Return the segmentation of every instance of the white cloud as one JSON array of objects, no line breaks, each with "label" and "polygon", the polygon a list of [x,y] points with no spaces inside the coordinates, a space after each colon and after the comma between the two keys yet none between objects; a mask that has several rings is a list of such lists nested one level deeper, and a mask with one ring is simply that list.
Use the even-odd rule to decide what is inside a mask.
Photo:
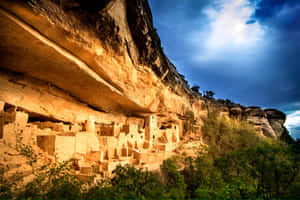
[{"label": "white cloud", "polygon": [[287,128],[291,128],[300,127],[300,110],[298,110],[294,112],[288,115],[287,114],[287,119],[285,123],[285,125]]},{"label": "white cloud", "polygon": [[190,39],[191,44],[204,46],[205,52],[197,52],[196,60],[200,60],[215,59],[216,56],[223,57],[229,53],[240,53],[244,51],[246,55],[249,49],[256,47],[258,43],[260,44],[264,35],[264,31],[262,26],[257,22],[253,24],[245,24],[250,18],[254,11],[254,7],[251,7],[247,0],[218,0],[219,8],[211,7],[207,8],[203,11],[205,15],[209,18],[209,23],[205,29],[197,30],[192,33]]}]

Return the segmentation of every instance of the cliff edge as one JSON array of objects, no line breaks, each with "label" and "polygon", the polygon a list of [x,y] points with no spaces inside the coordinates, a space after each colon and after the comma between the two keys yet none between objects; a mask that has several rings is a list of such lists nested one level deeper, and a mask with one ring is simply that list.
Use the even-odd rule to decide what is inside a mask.
[{"label": "cliff edge", "polygon": [[184,126],[187,112],[192,112],[197,122],[198,131],[201,135],[201,128],[209,112],[216,110],[227,117],[249,121],[263,137],[279,138],[286,130],[284,126],[285,114],[277,110],[243,106],[229,102],[206,98],[192,91],[182,75],[177,72],[175,67],[166,56],[162,49],[160,39],[153,25],[152,14],[147,0],[105,0],[101,1],[79,0],[9,0],[0,2],[0,114],[0,140],[15,146],[19,140],[16,139],[21,132],[25,144],[36,145],[50,156],[54,156],[59,160],[75,159],[75,164],[82,175],[87,174],[93,169],[99,173],[109,175],[116,165],[129,163],[142,167],[146,166],[150,169],[157,169],[162,160],[172,156],[184,134]]}]

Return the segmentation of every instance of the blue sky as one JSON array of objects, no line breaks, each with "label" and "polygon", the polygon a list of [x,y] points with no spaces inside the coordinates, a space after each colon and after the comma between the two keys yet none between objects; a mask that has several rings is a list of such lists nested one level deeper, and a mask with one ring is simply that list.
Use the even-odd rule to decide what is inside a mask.
[{"label": "blue sky", "polygon": [[300,0],[149,0],[153,15],[154,25],[160,35],[164,51],[177,68],[179,72],[183,74],[191,85],[199,85],[201,90],[211,90],[215,92],[217,98],[230,99],[235,102],[247,105],[256,105],[266,108],[277,108],[283,110],[288,116],[286,125],[294,137],[300,137],[300,93],[299,89],[300,81],[299,75],[300,69]]}]

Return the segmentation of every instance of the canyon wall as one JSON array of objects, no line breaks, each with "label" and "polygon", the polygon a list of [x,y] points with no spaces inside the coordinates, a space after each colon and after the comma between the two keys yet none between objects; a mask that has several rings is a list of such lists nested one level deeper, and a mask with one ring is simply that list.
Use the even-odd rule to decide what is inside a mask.
[{"label": "canyon wall", "polygon": [[206,98],[192,91],[186,82],[163,52],[159,37],[154,27],[151,12],[147,0],[105,0],[101,1],[67,0],[63,1],[53,0],[9,0],[0,2],[0,104],[0,141],[16,145],[19,134],[27,145],[35,145],[43,152],[57,160],[75,159],[76,173],[86,178],[94,171],[108,176],[117,164],[133,164],[139,167],[146,167],[152,170],[157,169],[162,160],[171,156],[183,137],[186,113],[192,111],[196,117],[199,135],[208,113],[212,110],[217,110],[229,117],[248,121],[264,136],[276,138],[286,131],[284,127],[285,116],[282,112],[271,109],[263,110],[257,107],[246,107],[231,103]]}]

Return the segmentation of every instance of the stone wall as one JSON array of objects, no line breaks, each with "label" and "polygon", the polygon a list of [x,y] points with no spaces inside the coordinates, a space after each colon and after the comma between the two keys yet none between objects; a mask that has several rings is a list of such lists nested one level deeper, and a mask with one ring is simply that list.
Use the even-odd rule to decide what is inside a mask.
[{"label": "stone wall", "polygon": [[34,146],[57,161],[74,160],[74,168],[79,176],[86,179],[96,173],[109,176],[116,165],[132,164],[138,167],[147,167],[152,170],[158,169],[162,161],[172,155],[180,143],[184,130],[185,112],[190,111],[194,113],[199,133],[209,112],[217,110],[224,115],[241,120],[245,120],[257,127],[257,131],[269,137],[278,138],[285,130],[284,125],[285,115],[277,110],[267,110],[208,99],[191,91],[187,83],[165,55],[161,47],[160,40],[153,26],[151,11],[146,0],[122,0],[89,2],[70,0],[72,4],[64,3],[62,7],[52,0],[42,0],[37,3],[21,0],[0,2],[0,142],[14,146],[19,142],[18,137],[22,137],[22,143]]},{"label": "stone wall", "polygon": [[[166,155],[174,150],[179,140],[179,132],[177,124],[172,124],[167,128],[163,130],[158,129],[157,124],[157,117],[153,114],[137,120],[126,120],[125,124],[112,122],[109,126],[103,124],[99,127],[100,131],[98,131],[94,116],[90,116],[84,123],[69,123],[58,121],[54,118],[51,119],[44,116],[29,112],[25,109],[21,107],[12,105],[1,101],[2,109],[0,116],[0,127],[2,135],[0,141],[8,145],[13,147],[19,144],[24,144],[37,147],[46,154],[53,157],[58,162],[74,159],[74,165],[79,175],[86,175],[87,170],[89,175],[96,173],[104,175],[110,175],[113,169],[119,164],[129,164],[138,166],[142,163],[141,158],[145,160],[148,154],[152,152],[157,152],[156,164],[152,164],[159,167],[161,161],[167,157]],[[146,121],[145,127],[141,127],[135,122]],[[151,132],[151,140],[145,136]],[[151,144],[145,147],[145,143]],[[79,127],[76,129],[71,127]],[[164,152],[164,154],[157,153]]]}]

